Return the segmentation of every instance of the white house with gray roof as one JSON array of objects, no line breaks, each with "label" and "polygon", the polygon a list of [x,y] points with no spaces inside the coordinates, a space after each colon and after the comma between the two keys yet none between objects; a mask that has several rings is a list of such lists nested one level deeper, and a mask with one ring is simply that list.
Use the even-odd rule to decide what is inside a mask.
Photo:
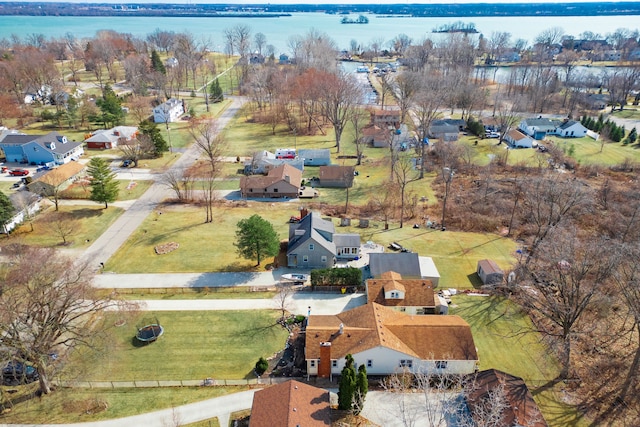
[{"label": "white house with gray roof", "polygon": [[287,257],[287,267],[314,268],[332,268],[338,258],[345,259],[353,259],[359,255],[360,239],[359,234],[336,234],[334,225],[332,221],[321,218],[319,214],[313,211],[305,216],[297,223],[290,224]]},{"label": "white house with gray roof", "polygon": [[587,135],[587,128],[577,121],[571,120],[567,120],[557,127],[556,131],[556,135],[563,137],[577,137],[575,138],[583,137]]},{"label": "white house with gray roof", "polygon": [[532,137],[536,140],[543,140],[548,135],[556,134],[556,129],[561,123],[562,121],[539,117],[537,118],[531,118],[520,121],[519,128],[523,133]]}]

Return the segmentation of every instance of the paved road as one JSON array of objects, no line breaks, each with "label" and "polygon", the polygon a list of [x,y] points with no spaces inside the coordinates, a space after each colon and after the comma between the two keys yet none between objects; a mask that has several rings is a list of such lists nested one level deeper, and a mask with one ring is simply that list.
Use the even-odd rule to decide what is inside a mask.
[{"label": "paved road", "polygon": [[[106,262],[141,224],[159,203],[172,195],[169,189],[161,183],[156,182],[99,237],[85,252],[79,261],[93,263],[97,269],[100,262]],[[234,98],[232,102],[218,119],[218,129],[222,131],[239,110],[243,103],[243,98]],[[193,163],[199,156],[199,149],[193,145],[172,165],[171,169],[180,172]]]}]

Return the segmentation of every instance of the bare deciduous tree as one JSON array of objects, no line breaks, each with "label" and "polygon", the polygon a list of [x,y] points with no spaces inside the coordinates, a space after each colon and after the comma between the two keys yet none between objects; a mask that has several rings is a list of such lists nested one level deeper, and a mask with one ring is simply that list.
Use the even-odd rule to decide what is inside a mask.
[{"label": "bare deciduous tree", "polygon": [[549,337],[557,339],[560,345],[559,351],[562,367],[559,377],[565,379],[571,375],[571,357],[572,343],[576,336],[585,325],[581,324],[580,319],[592,302],[600,294],[600,290],[605,287],[613,272],[615,257],[610,243],[604,237],[580,236],[574,228],[565,228],[548,231],[547,237],[529,257],[526,261],[521,261],[516,269],[518,284],[516,288],[518,298],[524,307],[528,309],[536,321],[537,330]]},{"label": "bare deciduous tree", "polygon": [[86,265],[80,265],[48,248],[28,248],[15,256],[8,270],[0,292],[0,333],[3,338],[3,347],[13,354],[20,361],[31,364],[36,368],[39,375],[39,385],[41,393],[46,394],[51,393],[52,354],[90,343],[89,338],[97,332],[86,324],[97,314],[115,303],[99,295],[91,285],[89,273]]}]

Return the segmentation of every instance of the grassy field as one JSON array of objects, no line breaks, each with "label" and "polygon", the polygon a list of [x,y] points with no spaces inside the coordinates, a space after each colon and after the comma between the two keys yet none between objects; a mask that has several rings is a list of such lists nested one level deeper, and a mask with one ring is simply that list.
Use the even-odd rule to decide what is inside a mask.
[{"label": "grassy field", "polygon": [[574,407],[561,403],[563,382],[549,388],[549,384],[560,372],[559,365],[542,341],[539,334],[531,332],[531,322],[528,316],[520,311],[516,305],[500,297],[478,297],[463,295],[452,296],[453,303],[449,313],[460,315],[471,325],[474,340],[479,353],[480,365],[481,370],[494,368],[523,378],[534,396],[547,422],[552,426],[585,426],[590,425]]},{"label": "grassy field", "polygon": [[191,300],[214,299],[266,299],[273,298],[277,292],[269,291],[265,291],[253,292],[245,287],[238,287],[236,288],[206,288],[196,289],[186,288],[152,289],[141,292],[137,289],[118,289],[119,297],[126,300]]},{"label": "grassy field", "polygon": [[[118,180],[119,188],[119,192],[117,200],[121,201],[138,199],[144,192],[146,192],[153,183],[153,181],[144,180],[138,181],[134,181],[134,185],[131,185],[131,180]],[[71,199],[83,199],[88,200],[90,196],[91,191],[90,187],[84,187],[80,185],[72,185],[63,191],[60,198]]]},{"label": "grassy field", "polygon": [[[87,247],[95,240],[122,214],[123,210],[119,208],[111,206],[107,209],[98,204],[58,206],[60,211],[74,218],[74,231],[67,239],[69,243],[64,248],[83,249]],[[44,212],[38,215],[33,222],[33,232],[29,224],[24,224],[13,232],[10,239],[1,239],[3,245],[17,241],[30,245],[46,247],[55,247],[62,244],[62,238],[51,229],[46,222],[47,216],[55,210],[51,207]]]},{"label": "grassy field", "polygon": [[[640,120],[640,108],[632,106],[626,106],[624,110],[622,111],[616,111],[612,114],[613,116],[627,119],[631,119]],[[632,129],[627,129],[628,132]]]},{"label": "grassy field", "polygon": [[[279,312],[266,310],[224,311],[143,312],[130,319],[127,315],[111,313],[105,316],[105,323],[112,325],[124,316],[126,322],[125,326],[112,327],[101,351],[82,351],[82,359],[74,362],[74,373],[81,370],[83,379],[89,381],[178,380],[195,380],[207,378],[240,379],[256,378],[252,370],[259,357],[267,358],[283,348],[289,332],[276,323]],[[134,338],[137,328],[149,323],[160,323],[164,328],[164,335],[153,344],[143,345]]]},{"label": "grassy field", "polygon": [[[59,389],[49,396],[39,399],[31,399],[17,405],[8,413],[3,415],[0,419],[2,423],[13,424],[38,424],[43,422],[60,424],[107,420],[173,407],[246,390],[246,387],[174,387],[170,388],[132,388],[110,389]],[[217,419],[213,419],[210,426],[218,426]],[[209,427],[208,421],[203,424],[193,424],[197,426]],[[173,425],[171,420],[167,420],[167,425]],[[47,418],[42,418],[45,413]]]},{"label": "grassy field", "polygon": [[617,165],[629,160],[636,162],[640,162],[640,150],[638,150],[638,145],[623,145],[622,143],[606,142],[602,145],[601,141],[596,141],[588,137],[568,139],[570,138],[547,137],[553,144],[575,159],[579,163],[583,165],[588,165],[597,164],[605,166]]}]

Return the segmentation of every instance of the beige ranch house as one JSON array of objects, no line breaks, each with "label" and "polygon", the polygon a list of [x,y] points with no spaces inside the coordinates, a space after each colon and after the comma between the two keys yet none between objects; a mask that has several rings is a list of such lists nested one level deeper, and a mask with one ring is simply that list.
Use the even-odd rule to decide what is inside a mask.
[{"label": "beige ranch house", "polygon": [[464,375],[475,372],[478,360],[477,352],[469,324],[458,316],[414,316],[399,312],[375,303],[371,303],[334,315],[309,315],[306,331],[305,356],[308,376],[331,378],[335,375],[339,375],[345,364],[345,356],[351,353],[357,366],[365,364],[368,375],[389,375],[394,373],[407,371],[416,373],[421,372]]}]

